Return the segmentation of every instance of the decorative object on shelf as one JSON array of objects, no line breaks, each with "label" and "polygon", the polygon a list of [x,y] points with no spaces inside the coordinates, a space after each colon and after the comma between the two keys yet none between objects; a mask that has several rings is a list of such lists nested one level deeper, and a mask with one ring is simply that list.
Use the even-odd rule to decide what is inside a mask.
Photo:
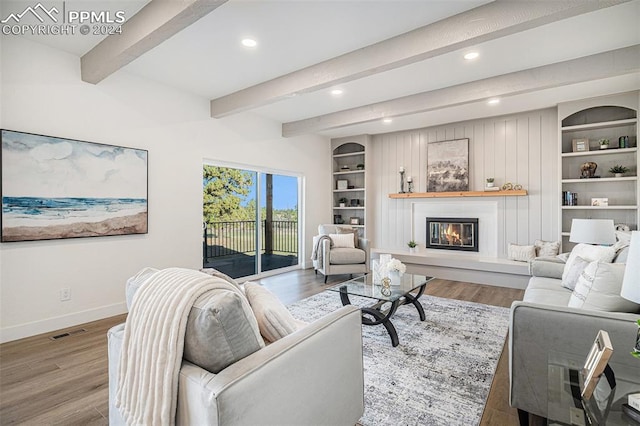
[{"label": "decorative object on shelf", "polygon": [[334,223],[337,224],[343,224],[344,222],[341,215],[334,215]]},{"label": "decorative object on shelf", "polygon": [[574,192],[567,191],[563,191],[562,205],[565,206],[577,206],[578,204],[578,194]]},{"label": "decorative object on shelf", "polygon": [[359,218],[357,217],[350,217],[350,224],[353,225],[359,225],[360,223]]},{"label": "decorative object on shelf", "polygon": [[348,165],[345,165],[341,166],[341,171],[349,171],[350,169]]},{"label": "decorative object on shelf", "polygon": [[501,188],[505,191],[514,189],[513,188],[513,184],[510,182],[506,182],[508,183],[503,184]]},{"label": "decorative object on shelf", "polygon": [[346,180],[338,180],[336,181],[337,189],[340,190],[346,190],[348,187],[348,181]]},{"label": "decorative object on shelf", "polygon": [[486,178],[486,188],[493,188],[494,186],[494,178],[492,177],[488,178]]},{"label": "decorative object on shelf", "polygon": [[351,199],[350,202],[350,206],[353,207],[358,207],[360,203],[359,204],[359,199]]},{"label": "decorative object on shelf", "polygon": [[615,224],[614,227],[616,231],[620,231],[629,232],[630,230],[630,229],[629,225],[620,223],[621,224]]},{"label": "decorative object on shelf", "polygon": [[626,167],[621,165],[616,165],[612,167],[609,170],[610,173],[614,174],[615,177],[618,178],[622,177],[624,173],[626,173],[630,170]]},{"label": "decorative object on shelf", "polygon": [[593,162],[584,162],[580,167],[581,174],[580,178],[596,178],[595,173],[598,166],[597,163]]},{"label": "decorative object on shelf", "polygon": [[412,240],[407,243],[407,244],[409,248],[410,252],[411,253],[415,253],[417,250],[417,243],[413,240]]},{"label": "decorative object on shelf", "polygon": [[346,200],[348,199],[343,197],[339,199],[339,207],[345,207],[348,200]]},{"label": "decorative object on shelf", "polygon": [[407,177],[408,189],[408,193],[413,193],[413,178],[410,176]]},{"label": "decorative object on shelf", "polygon": [[391,280],[387,277],[386,277],[381,280],[382,289],[381,287],[381,294],[385,296],[390,296],[391,294],[391,288],[390,290]]},{"label": "decorative object on shelf", "polygon": [[364,164],[360,163],[361,164],[357,164],[357,170],[364,170],[364,166],[365,168]]},{"label": "decorative object on shelf", "polygon": [[627,136],[622,136],[618,138],[619,148],[624,148],[628,147],[629,143],[629,137]]},{"label": "decorative object on shelf", "polygon": [[400,189],[399,193],[405,193],[404,188],[404,178],[405,170],[403,166],[401,166],[399,170],[400,178]]},{"label": "decorative object on shelf", "polygon": [[2,189],[1,242],[11,242],[109,236],[148,233],[148,151],[145,150],[21,132],[2,129],[0,133],[2,163],[0,185]]},{"label": "decorative object on shelf", "polygon": [[513,186],[513,190],[522,190],[523,188],[521,184],[517,184]]},{"label": "decorative object on shelf", "polygon": [[469,156],[468,152],[469,138],[428,143],[427,172],[427,192],[438,192],[469,191]]},{"label": "decorative object on shelf", "polygon": [[596,207],[608,206],[608,198],[591,198],[591,206],[598,206]]},{"label": "decorative object on shelf", "polygon": [[608,149],[609,145],[609,139],[603,138],[604,139],[600,139],[598,142],[600,146],[600,149]]},{"label": "decorative object on shelf", "polygon": [[589,139],[585,138],[581,138],[579,139],[573,139],[572,142],[572,146],[573,152],[582,152],[589,151]]}]

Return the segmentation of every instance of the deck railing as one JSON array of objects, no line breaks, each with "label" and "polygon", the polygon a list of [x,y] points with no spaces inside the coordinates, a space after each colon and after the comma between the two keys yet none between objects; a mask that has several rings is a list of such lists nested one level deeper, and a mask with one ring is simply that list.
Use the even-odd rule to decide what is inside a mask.
[{"label": "deck railing", "polygon": [[[242,253],[250,254],[256,252],[256,221],[228,221],[210,223],[205,226],[203,238],[203,257],[205,261],[219,257]],[[265,220],[260,222],[261,242],[261,252],[270,254],[276,252],[298,254],[298,221],[271,221],[269,225]],[[266,238],[267,234],[271,234],[271,238]]]}]

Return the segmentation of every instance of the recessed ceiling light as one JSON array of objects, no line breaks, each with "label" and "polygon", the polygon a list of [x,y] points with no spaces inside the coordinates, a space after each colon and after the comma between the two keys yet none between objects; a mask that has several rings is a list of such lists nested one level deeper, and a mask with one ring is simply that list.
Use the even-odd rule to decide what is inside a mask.
[{"label": "recessed ceiling light", "polygon": [[256,47],[257,45],[257,41],[253,39],[249,38],[246,38],[241,41],[241,42],[243,46],[250,48]]},{"label": "recessed ceiling light", "polygon": [[479,53],[474,51],[472,52],[470,52],[464,55],[464,59],[468,60],[472,60],[477,58],[479,55]]},{"label": "recessed ceiling light", "polygon": [[390,118],[385,118],[382,120],[384,124],[388,124],[392,123],[393,120]]},{"label": "recessed ceiling light", "polygon": [[500,103],[500,99],[498,98],[493,98],[491,99],[490,99],[486,102],[490,105],[496,105]]},{"label": "recessed ceiling light", "polygon": [[335,89],[331,90],[331,95],[335,96],[339,96],[343,94],[343,90],[339,89]]}]

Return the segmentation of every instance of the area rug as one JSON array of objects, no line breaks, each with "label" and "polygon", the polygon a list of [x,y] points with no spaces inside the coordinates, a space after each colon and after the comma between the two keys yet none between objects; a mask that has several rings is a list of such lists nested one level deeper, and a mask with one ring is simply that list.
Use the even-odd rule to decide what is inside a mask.
[{"label": "area rug", "polygon": [[[364,426],[405,425],[473,425],[480,421],[497,363],[503,347],[508,327],[509,309],[424,295],[420,299],[426,314],[426,322],[421,322],[415,308],[411,305],[401,306],[392,319],[399,336],[399,346],[393,348],[388,334],[383,326],[363,326],[363,344],[365,399],[365,411],[360,423]],[[288,306],[295,318],[312,321],[341,306],[338,292],[326,291]],[[371,299],[353,298],[352,303],[362,306],[371,303]]]}]

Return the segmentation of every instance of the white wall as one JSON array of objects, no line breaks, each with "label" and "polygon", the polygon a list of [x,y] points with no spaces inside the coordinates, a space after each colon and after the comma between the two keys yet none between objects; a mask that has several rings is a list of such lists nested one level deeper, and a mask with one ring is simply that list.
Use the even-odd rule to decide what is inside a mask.
[{"label": "white wall", "polygon": [[[412,234],[412,228],[417,228],[413,222],[411,213],[416,203],[464,202],[469,205],[469,217],[473,217],[473,199],[479,202],[496,201],[500,210],[498,216],[497,257],[505,257],[508,243],[532,244],[535,239],[556,240],[559,233],[557,212],[559,207],[558,186],[558,157],[556,108],[505,116],[469,121],[422,129],[374,136],[372,145],[373,167],[377,171],[372,183],[374,200],[368,204],[374,208],[373,247],[394,249],[405,248],[408,240],[415,239],[423,249],[426,237],[421,231]],[[427,143],[469,137],[470,191],[482,191],[486,177],[494,177],[498,186],[508,182],[521,184],[530,194],[525,197],[505,197],[466,199],[389,199],[387,194],[399,191],[399,167],[404,166],[407,171],[405,176],[412,176],[416,185],[415,192],[426,192],[427,154]]]},{"label": "white wall", "polygon": [[[280,137],[280,125],[248,114],[221,120],[209,119],[209,101],[120,71],[95,86],[81,81],[78,57],[18,37],[4,37],[2,44],[1,128],[149,150],[149,233],[145,235],[104,237],[0,244],[0,342],[53,330],[124,312],[124,286],[126,279],[144,266],[201,268],[202,166],[204,158],[290,171],[301,174],[306,182],[305,208],[305,260],[311,251],[311,239],[320,223],[328,223],[330,216],[327,206],[332,204],[325,184],[330,180],[330,144],[327,138],[312,136],[284,139]],[[64,287],[71,287],[72,301],[60,302],[58,291]]]}]

